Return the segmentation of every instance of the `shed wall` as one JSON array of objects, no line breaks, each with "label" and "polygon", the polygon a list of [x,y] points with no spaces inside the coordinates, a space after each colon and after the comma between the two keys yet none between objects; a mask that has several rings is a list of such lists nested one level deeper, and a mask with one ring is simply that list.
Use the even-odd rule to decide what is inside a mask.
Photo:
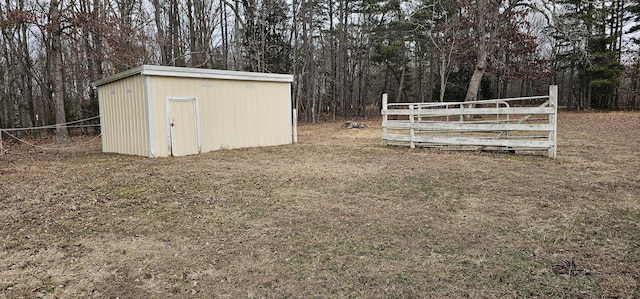
[{"label": "shed wall", "polygon": [[102,146],[104,152],[111,152],[136,155],[149,156],[149,140],[146,103],[145,102],[145,95],[144,78],[140,75],[136,75],[106,84],[98,87],[102,134]]},{"label": "shed wall", "polygon": [[292,142],[292,125],[290,87],[290,83],[286,82],[245,81],[210,79],[165,77],[151,76],[150,90],[154,118],[151,124],[155,127],[153,139],[156,156],[166,156],[170,155],[167,117],[167,99],[172,98],[197,98],[198,105],[201,151],[206,152],[226,148],[235,148],[280,145]]}]

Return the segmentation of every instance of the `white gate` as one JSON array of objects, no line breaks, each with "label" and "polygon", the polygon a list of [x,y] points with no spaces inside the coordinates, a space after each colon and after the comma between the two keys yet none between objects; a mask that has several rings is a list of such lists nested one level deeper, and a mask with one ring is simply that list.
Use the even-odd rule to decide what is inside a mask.
[{"label": "white gate", "polygon": [[[471,149],[482,150],[489,148],[513,151],[524,150],[528,151],[537,150],[548,151],[548,157],[556,158],[557,116],[557,86],[553,85],[549,89],[549,95],[542,96],[459,102],[415,103],[387,103],[386,97],[383,97],[382,122],[383,131],[382,138],[385,144],[406,145],[412,147],[437,147],[455,149]],[[541,104],[531,104],[536,102],[544,102]]]}]

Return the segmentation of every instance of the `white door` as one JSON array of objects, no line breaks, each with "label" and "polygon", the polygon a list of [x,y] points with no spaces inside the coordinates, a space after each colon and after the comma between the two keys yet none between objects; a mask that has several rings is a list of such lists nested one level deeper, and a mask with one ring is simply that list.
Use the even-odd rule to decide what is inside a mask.
[{"label": "white door", "polygon": [[195,98],[169,98],[167,107],[169,140],[170,152],[172,156],[184,156],[199,153],[199,143],[198,114],[197,107]]}]

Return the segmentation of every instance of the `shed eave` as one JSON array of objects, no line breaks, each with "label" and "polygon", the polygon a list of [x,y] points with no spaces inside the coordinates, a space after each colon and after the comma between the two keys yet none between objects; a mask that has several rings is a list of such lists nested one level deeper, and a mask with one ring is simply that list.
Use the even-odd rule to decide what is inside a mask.
[{"label": "shed eave", "polygon": [[282,74],[262,73],[220,70],[193,68],[175,67],[165,66],[143,65],[140,71],[142,75],[156,76],[175,77],[197,78],[229,80],[252,81],[284,82],[293,83],[293,76],[288,74]]},{"label": "shed eave", "polygon": [[146,76],[180,77],[189,78],[213,79],[226,80],[251,81],[279,82],[293,83],[293,75],[285,74],[262,73],[206,69],[178,67],[147,65],[143,65],[96,81],[91,83],[92,87],[96,88],[100,86],[132,76],[140,74]]},{"label": "shed eave", "polygon": [[132,76],[136,75],[141,73],[143,66],[139,67],[138,67],[130,69],[102,79],[92,82],[91,81],[92,88],[96,88],[100,86]]}]

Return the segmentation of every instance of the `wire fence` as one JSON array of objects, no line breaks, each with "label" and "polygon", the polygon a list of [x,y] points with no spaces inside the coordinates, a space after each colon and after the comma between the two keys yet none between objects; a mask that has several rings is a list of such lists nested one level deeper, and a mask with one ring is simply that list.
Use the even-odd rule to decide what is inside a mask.
[{"label": "wire fence", "polygon": [[69,122],[61,124],[55,124],[35,127],[19,128],[0,128],[0,155],[5,153],[3,145],[3,134],[21,143],[43,150],[62,150],[73,149],[83,147],[101,137],[101,133],[98,134],[90,140],[82,143],[64,147],[44,147],[28,141],[20,136],[20,132],[29,131],[33,133],[33,131],[56,129],[59,126],[64,126],[68,129],[82,129],[83,131],[89,128],[99,128],[101,124],[81,124],[83,123],[100,118],[100,115],[88,118]]}]

